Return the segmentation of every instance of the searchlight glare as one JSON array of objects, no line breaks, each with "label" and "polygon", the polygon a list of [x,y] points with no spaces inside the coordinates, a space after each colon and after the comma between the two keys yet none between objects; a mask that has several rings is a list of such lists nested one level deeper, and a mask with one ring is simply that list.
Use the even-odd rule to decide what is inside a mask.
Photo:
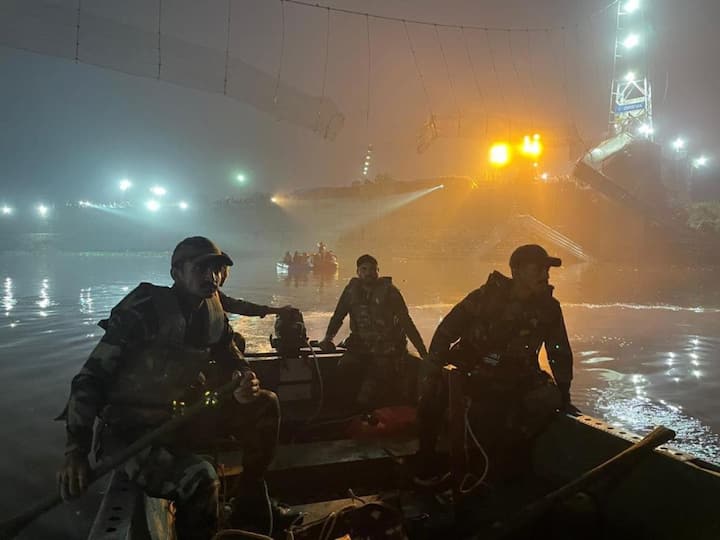
[{"label": "searchlight glare", "polygon": [[693,164],[692,162],[694,168],[700,168],[706,166],[708,162],[708,158],[706,156],[702,155],[701,156],[693,160]]},{"label": "searchlight glare", "polygon": [[682,150],[685,146],[685,140],[679,137],[672,142],[672,147],[677,151],[678,151]]},{"label": "searchlight glare", "polygon": [[624,39],[622,43],[625,48],[627,49],[631,49],[638,45],[639,43],[639,36],[636,34],[630,34]]},{"label": "searchlight glare", "polygon": [[119,183],[119,187],[121,191],[125,192],[126,191],[132,187],[132,182],[128,179],[122,179]]},{"label": "searchlight glare", "polygon": [[496,143],[491,146],[489,153],[489,158],[490,164],[496,167],[503,167],[509,163],[510,159],[510,146],[506,143]]},{"label": "searchlight glare", "polygon": [[155,212],[159,210],[160,206],[160,205],[157,200],[152,199],[148,201],[147,201],[145,205],[148,210],[152,212]]},{"label": "searchlight glare", "polygon": [[624,4],[623,9],[626,14],[629,14],[635,12],[640,6],[640,1],[638,0],[629,0]]},{"label": "searchlight glare", "polygon": [[245,175],[243,174],[237,174],[236,176],[236,180],[241,183],[244,183],[246,179]]},{"label": "searchlight glare", "polygon": [[40,217],[44,218],[47,217],[47,216],[49,212],[49,208],[43,204],[39,204],[36,208],[37,211]]},{"label": "searchlight glare", "polygon": [[187,202],[183,201],[180,201],[178,205],[181,210],[187,210],[189,206]]},{"label": "searchlight glare", "polygon": [[150,188],[150,191],[155,195],[159,197],[166,195],[167,191],[166,189],[160,186],[154,186]]},{"label": "searchlight glare", "polygon": [[650,135],[654,133],[654,129],[650,126],[647,124],[643,124],[638,128],[639,133],[646,136]]},{"label": "searchlight glare", "polygon": [[274,204],[278,204],[279,200],[280,199],[276,196],[272,196],[270,199],[270,203],[271,202]]},{"label": "searchlight glare", "polygon": [[635,81],[635,74],[633,71],[629,71],[624,77],[625,81],[631,83]]},{"label": "searchlight glare", "polygon": [[13,209],[10,207],[6,205],[3,205],[1,209],[2,214],[5,215],[10,215],[13,213]]}]

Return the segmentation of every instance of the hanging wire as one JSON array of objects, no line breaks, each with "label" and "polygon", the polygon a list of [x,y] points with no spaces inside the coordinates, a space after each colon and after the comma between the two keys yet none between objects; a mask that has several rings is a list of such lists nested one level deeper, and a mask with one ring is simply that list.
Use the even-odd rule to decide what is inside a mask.
[{"label": "hanging wire", "polygon": [[367,47],[367,85],[366,108],[366,135],[369,139],[370,125],[370,115],[371,93],[371,58],[372,60],[371,52],[370,27],[369,16],[366,16],[366,25]]},{"label": "hanging wire", "polygon": [[[406,18],[388,16],[359,11],[348,9],[334,7],[302,0],[283,0],[286,2],[306,7],[321,9],[329,9],[335,12],[352,15],[367,17],[381,20],[412,23],[420,25],[459,29],[463,26],[469,29],[482,30],[505,31],[523,32],[527,31],[534,32],[543,32],[549,30],[555,30],[563,27],[537,27],[523,28],[501,27],[488,27],[473,25],[468,25],[450,24]],[[599,11],[598,14],[602,13],[609,7]]]},{"label": "hanging wire", "polygon": [[485,99],[477,74],[477,72],[470,50],[465,33],[464,28],[465,27],[461,27],[461,36],[473,78],[474,84],[479,96],[480,101],[481,105],[481,109],[486,115]]},{"label": "hanging wire", "polygon": [[321,115],[321,109],[326,97],[326,89],[329,55],[330,33],[330,23],[331,11],[327,8],[326,32],[325,37],[325,52],[322,83],[321,88],[321,95],[316,117],[316,122],[315,131],[319,131],[319,127]]},{"label": "hanging wire", "polygon": [[458,132],[460,126],[461,114],[457,98],[451,73],[442,42],[439,32],[438,28],[439,27],[435,26],[435,32],[446,73],[448,80],[451,96],[453,100],[454,106],[456,110],[458,118]]},{"label": "hanging wire", "polygon": [[[597,44],[597,37],[593,21],[593,17],[588,17],[587,19],[589,35],[588,39],[591,47],[596,54],[603,50]],[[593,59],[594,74],[598,88],[604,85],[600,69],[600,62]]]},{"label": "hanging wire", "polygon": [[506,33],[511,64],[516,77],[517,83],[521,98],[530,116],[531,125],[534,123],[528,97],[527,97],[520,73],[515,57],[512,41],[512,33],[508,30]]},{"label": "hanging wire", "polygon": [[500,95],[500,100],[504,111],[508,110],[506,108],[507,103],[505,97],[504,91],[501,84],[499,75],[496,64],[494,52],[491,39],[489,33],[490,31],[486,29],[484,33],[491,63],[496,88]]},{"label": "hanging wire", "polygon": [[[534,68],[532,50],[533,52],[531,33],[526,31],[526,40],[528,63],[528,71],[530,83],[530,90],[531,96],[537,98],[538,94],[538,86],[535,80],[535,73]],[[533,129],[535,128],[534,123],[535,123],[533,110],[532,103],[530,104],[531,110],[531,120]]]},{"label": "hanging wire", "polygon": [[561,33],[562,41],[562,77],[564,93],[567,107],[569,111],[571,121],[574,126],[576,125],[574,102],[570,97],[567,68],[568,55],[567,46],[567,32],[564,26]]},{"label": "hanging wire", "polygon": [[162,14],[162,0],[158,0],[158,27],[157,36],[158,66],[157,77],[159,80],[161,76],[162,56],[161,40]]},{"label": "hanging wire", "polygon": [[279,62],[274,93],[273,100],[273,104],[277,105],[279,96],[279,91],[281,79],[284,56],[285,42],[285,6],[284,2],[288,0],[280,0],[281,12],[281,42],[280,47]]},{"label": "hanging wire", "polygon": [[77,6],[76,25],[76,33],[75,56],[75,63],[79,63],[79,57],[80,35],[80,26],[81,8],[81,4],[82,0],[78,0]]},{"label": "hanging wire", "polygon": [[430,98],[424,78],[418,62],[417,56],[409,31],[406,21],[402,21],[409,46],[416,70],[426,101],[426,102],[431,119],[435,117],[433,112]]},{"label": "hanging wire", "polygon": [[226,29],[227,27],[226,41],[225,62],[224,77],[223,94],[227,96],[228,76],[230,53],[231,32],[232,10],[232,0],[227,0],[227,20]]}]

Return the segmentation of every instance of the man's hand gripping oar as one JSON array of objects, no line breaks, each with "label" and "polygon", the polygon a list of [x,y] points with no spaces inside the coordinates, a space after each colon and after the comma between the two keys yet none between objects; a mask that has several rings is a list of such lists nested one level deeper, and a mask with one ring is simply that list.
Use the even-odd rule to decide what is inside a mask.
[{"label": "man's hand gripping oar", "polygon": [[[182,414],[174,417],[156,429],[144,435],[128,446],[114,455],[102,460],[95,469],[88,470],[82,486],[75,486],[85,488],[111,471],[123,464],[143,450],[185,424],[209,408],[215,407],[222,401],[233,395],[239,400],[244,400],[250,398],[257,386],[257,380],[253,373],[249,372],[242,376],[234,376],[232,381],[221,387],[216,391],[207,391],[201,400],[197,403],[184,409]],[[21,514],[0,523],[0,540],[12,540],[22,530],[39,517],[62,502],[62,495],[58,492],[39,501]]]}]

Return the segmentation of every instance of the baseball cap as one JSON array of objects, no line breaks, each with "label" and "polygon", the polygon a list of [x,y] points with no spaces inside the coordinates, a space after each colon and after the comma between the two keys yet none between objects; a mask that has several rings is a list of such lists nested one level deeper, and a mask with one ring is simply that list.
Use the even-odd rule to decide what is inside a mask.
[{"label": "baseball cap", "polygon": [[214,243],[206,237],[199,236],[184,238],[175,248],[172,255],[171,264],[173,266],[187,261],[198,262],[207,259],[218,258],[227,266],[232,266],[234,261]]},{"label": "baseball cap", "polygon": [[510,268],[516,268],[526,264],[533,263],[550,267],[557,267],[561,266],[562,262],[560,258],[549,256],[546,250],[538,244],[529,244],[521,246],[514,250],[510,258]]}]

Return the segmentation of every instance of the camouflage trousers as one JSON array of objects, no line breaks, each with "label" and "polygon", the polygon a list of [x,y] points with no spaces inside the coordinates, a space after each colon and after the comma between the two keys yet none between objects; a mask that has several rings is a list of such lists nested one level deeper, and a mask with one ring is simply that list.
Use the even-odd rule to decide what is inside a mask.
[{"label": "camouflage trousers", "polygon": [[[543,372],[511,382],[469,377],[463,380],[465,395],[469,397],[472,404],[467,416],[474,433],[493,460],[504,459],[515,451],[519,452],[528,447],[528,443],[548,425],[560,405],[560,393],[551,378]],[[418,411],[420,453],[426,455],[433,454],[448,408],[448,386],[440,375],[428,376],[422,383]]]},{"label": "camouflage trousers", "polygon": [[245,404],[229,401],[216,410],[210,410],[189,426],[179,431],[169,443],[148,448],[127,462],[124,469],[130,480],[143,488],[148,495],[173,501],[176,508],[175,523],[178,540],[209,540],[216,531],[219,515],[219,478],[214,466],[195,452],[204,450],[210,453],[216,440],[232,437],[243,450],[243,467],[242,484],[257,486],[272,460],[277,446],[280,415],[279,403],[276,394],[262,389],[260,395],[252,402]]},{"label": "camouflage trousers", "polygon": [[374,354],[347,350],[337,365],[344,380],[357,382],[358,386],[354,398],[355,405],[363,410],[383,405],[400,397],[405,402],[414,403],[417,398],[418,374],[419,359],[411,355],[406,351],[389,354]]}]

